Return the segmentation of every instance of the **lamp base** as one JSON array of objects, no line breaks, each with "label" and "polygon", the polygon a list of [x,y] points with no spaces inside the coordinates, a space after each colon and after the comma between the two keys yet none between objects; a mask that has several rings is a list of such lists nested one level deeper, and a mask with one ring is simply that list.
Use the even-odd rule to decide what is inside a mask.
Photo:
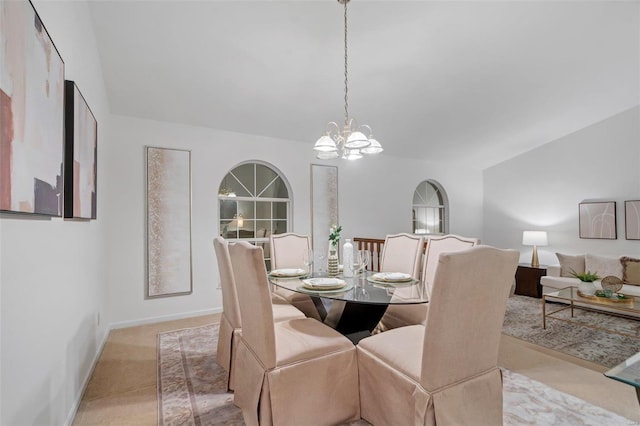
[{"label": "lamp base", "polygon": [[537,248],[534,244],[533,249],[531,265],[533,267],[539,267],[539,262],[538,257]]}]

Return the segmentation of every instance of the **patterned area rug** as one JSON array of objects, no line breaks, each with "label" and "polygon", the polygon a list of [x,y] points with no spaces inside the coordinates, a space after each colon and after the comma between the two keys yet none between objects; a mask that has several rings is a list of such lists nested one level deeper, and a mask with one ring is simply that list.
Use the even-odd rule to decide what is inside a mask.
[{"label": "patterned area rug", "polygon": [[[233,393],[227,393],[223,369],[216,364],[215,355],[218,333],[218,323],[204,326],[158,334],[158,383],[159,425],[244,425],[240,410],[233,405]],[[556,390],[519,374],[504,370],[504,425],[632,425],[633,421]],[[368,425],[364,420],[351,425]]]},{"label": "patterned area rug", "polygon": [[[541,299],[515,295],[508,299],[503,329],[503,333],[551,349],[608,367],[613,367],[640,351],[640,320],[627,319],[606,314],[578,309],[573,310],[575,318],[571,318],[569,309],[556,313],[554,317],[561,318],[570,322],[553,319],[547,319],[547,328],[543,330]],[[556,303],[547,303],[547,314],[567,305]],[[607,329],[601,330],[580,325],[578,321]],[[626,337],[612,332],[612,331],[625,333]]]},{"label": "patterned area rug", "polygon": [[159,410],[158,417],[160,425],[239,425],[244,424],[241,412],[233,403],[233,394],[227,392],[225,371],[216,363],[215,357],[218,335],[219,323],[204,326],[158,334],[158,392]]}]

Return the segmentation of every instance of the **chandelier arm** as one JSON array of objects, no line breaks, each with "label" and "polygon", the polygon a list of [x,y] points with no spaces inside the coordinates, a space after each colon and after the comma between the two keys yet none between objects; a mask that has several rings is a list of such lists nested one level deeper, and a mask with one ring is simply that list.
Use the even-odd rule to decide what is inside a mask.
[{"label": "chandelier arm", "polygon": [[333,121],[328,123],[327,124],[325,131],[326,130],[327,135],[331,136],[334,134],[340,134],[341,130],[340,126],[335,122]]},{"label": "chandelier arm", "polygon": [[348,123],[348,69],[348,57],[347,34],[347,6],[348,0],[344,2],[344,73],[345,77],[344,81],[345,87],[344,99],[345,103],[345,114],[344,121],[345,127]]},{"label": "chandelier arm", "polygon": [[360,126],[360,129],[367,129],[368,133],[367,137],[369,140],[372,136],[372,130],[370,126],[366,124],[364,124]]}]

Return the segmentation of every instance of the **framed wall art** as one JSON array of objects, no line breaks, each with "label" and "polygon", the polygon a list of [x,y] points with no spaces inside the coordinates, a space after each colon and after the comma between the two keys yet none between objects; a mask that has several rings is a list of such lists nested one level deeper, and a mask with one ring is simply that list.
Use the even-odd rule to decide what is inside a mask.
[{"label": "framed wall art", "polygon": [[580,238],[589,239],[617,239],[616,203],[612,201],[606,201],[604,202],[584,202],[579,204],[579,234]]},{"label": "framed wall art", "polygon": [[329,246],[329,242],[328,238],[331,226],[335,224],[339,224],[338,217],[338,170],[336,166],[330,166],[311,164],[311,214],[312,244],[314,255],[314,263],[316,271],[321,272],[326,271],[326,265]]},{"label": "framed wall art", "polygon": [[65,145],[64,188],[64,218],[96,219],[97,215],[97,122],[86,101],[73,81],[65,81]]},{"label": "framed wall art", "polygon": [[629,200],[625,202],[625,236],[627,240],[640,240],[640,200]]},{"label": "framed wall art", "polygon": [[61,217],[63,212],[64,96],[64,63],[61,57],[32,4],[27,1],[1,1],[0,6],[0,102],[0,211],[37,214]]},{"label": "framed wall art", "polygon": [[192,293],[191,230],[191,152],[186,150],[146,147],[147,173],[147,216],[147,298],[184,294]]}]

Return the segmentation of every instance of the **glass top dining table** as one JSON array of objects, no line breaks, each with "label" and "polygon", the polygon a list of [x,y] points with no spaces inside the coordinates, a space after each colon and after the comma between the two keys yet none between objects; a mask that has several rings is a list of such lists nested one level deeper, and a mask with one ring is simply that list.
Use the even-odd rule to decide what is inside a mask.
[{"label": "glass top dining table", "polygon": [[348,337],[356,344],[360,339],[369,335],[376,327],[389,305],[408,305],[423,304],[428,302],[428,296],[423,284],[417,280],[412,280],[408,282],[379,282],[372,279],[375,272],[365,271],[358,276],[351,277],[338,276],[334,278],[345,281],[345,287],[333,290],[316,290],[305,287],[303,281],[312,278],[325,278],[327,274],[297,277],[277,277],[269,274],[269,280],[271,284],[278,288],[309,295],[313,301],[323,322]]},{"label": "glass top dining table", "polygon": [[394,283],[377,281],[373,280],[374,271],[365,271],[356,277],[346,277],[339,275],[335,278],[345,281],[346,285],[342,288],[328,291],[310,289],[304,286],[303,280],[311,278],[326,278],[328,275],[315,274],[310,276],[292,277],[278,277],[270,275],[269,280],[275,286],[299,293],[303,293],[315,297],[365,304],[393,305],[400,304],[416,304],[428,302],[428,297],[422,283],[416,279],[408,282],[398,282]]}]

